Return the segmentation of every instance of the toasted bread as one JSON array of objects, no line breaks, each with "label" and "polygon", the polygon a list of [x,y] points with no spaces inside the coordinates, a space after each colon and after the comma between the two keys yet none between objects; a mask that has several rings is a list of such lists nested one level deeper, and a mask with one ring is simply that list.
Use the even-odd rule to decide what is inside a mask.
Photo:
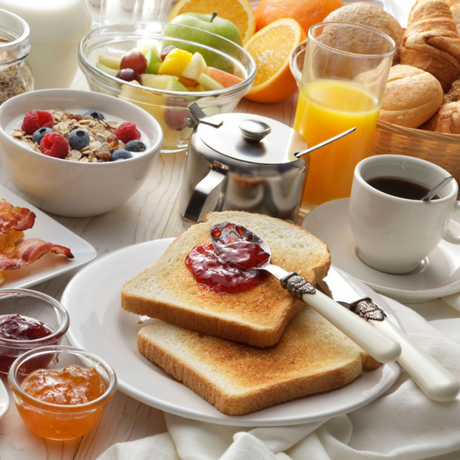
[{"label": "toasted bread", "polygon": [[143,327],[138,334],[138,348],[141,353],[217,408],[221,412],[230,415],[241,415],[257,411],[270,406],[308,395],[341,388],[361,375],[363,371],[376,369],[380,364],[372,358],[325,319],[308,306],[300,311],[289,324],[277,345],[263,349],[199,333],[161,322]]},{"label": "toasted bread", "polygon": [[289,272],[295,271],[314,284],[325,276],[330,265],[330,255],[327,245],[297,225],[263,215],[232,211],[233,212],[212,213],[207,216],[207,222],[193,226],[176,239],[154,266],[142,273],[125,285],[122,291],[122,308],[130,312],[155,318],[189,329],[260,347],[270,346],[278,342],[285,328],[294,315],[303,307],[303,303],[295,299],[281,287],[280,282],[272,276],[267,277],[257,286],[249,291],[227,294],[210,291],[197,283],[184,262],[186,257],[195,246],[210,241],[210,228],[217,223],[227,221],[242,225],[255,233],[268,243],[272,251],[272,263],[280,266]]}]

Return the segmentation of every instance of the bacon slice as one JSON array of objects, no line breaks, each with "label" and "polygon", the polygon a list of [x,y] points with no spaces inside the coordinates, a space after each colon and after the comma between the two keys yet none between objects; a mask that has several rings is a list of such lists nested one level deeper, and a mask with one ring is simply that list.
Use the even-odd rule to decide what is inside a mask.
[{"label": "bacon slice", "polygon": [[36,216],[33,212],[26,208],[22,208],[18,206],[14,207],[4,199],[0,199],[0,233],[4,233],[14,229],[18,231],[26,230],[33,227]]},{"label": "bacon slice", "polygon": [[74,256],[69,249],[63,246],[52,244],[36,238],[31,238],[17,245],[13,252],[7,255],[3,254],[0,254],[0,270],[13,270],[21,268],[39,259],[48,252],[67,256],[69,258],[74,258]]}]

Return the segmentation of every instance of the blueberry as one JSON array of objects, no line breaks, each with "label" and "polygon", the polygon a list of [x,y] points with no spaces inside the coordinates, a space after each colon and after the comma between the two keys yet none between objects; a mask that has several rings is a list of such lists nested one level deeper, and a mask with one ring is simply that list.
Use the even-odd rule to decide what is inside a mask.
[{"label": "blueberry", "polygon": [[113,152],[110,161],[116,161],[122,159],[128,159],[133,157],[133,156],[129,151],[122,149],[120,149]]},{"label": "blueberry", "polygon": [[137,139],[128,142],[125,146],[125,150],[133,152],[143,152],[147,149],[146,148],[145,144],[141,141]]},{"label": "blueberry", "polygon": [[95,110],[91,110],[84,113],[83,116],[84,117],[88,115],[89,115],[95,119],[99,120],[100,121],[105,119],[104,115],[101,113]]},{"label": "blueberry", "polygon": [[69,145],[71,149],[80,150],[89,145],[90,143],[90,139],[89,135],[87,131],[82,129],[75,129],[69,133],[68,138]]},{"label": "blueberry", "polygon": [[46,134],[50,132],[54,132],[54,130],[50,128],[46,127],[43,127],[38,129],[33,133],[32,138],[33,142],[40,144],[41,141]]}]

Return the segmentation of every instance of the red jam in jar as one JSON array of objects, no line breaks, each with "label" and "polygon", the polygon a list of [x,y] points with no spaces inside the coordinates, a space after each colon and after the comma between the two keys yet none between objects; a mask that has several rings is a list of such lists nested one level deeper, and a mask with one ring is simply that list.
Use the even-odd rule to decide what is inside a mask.
[{"label": "red jam in jar", "polygon": [[16,314],[0,315],[0,338],[3,338],[13,340],[36,340],[50,335],[54,332],[50,327],[36,319]]},{"label": "red jam in jar", "polygon": [[231,293],[247,291],[257,286],[267,276],[266,272],[258,270],[242,270],[231,266],[220,257],[213,248],[212,243],[205,243],[194,248],[186,258],[185,263],[190,270],[195,280],[210,290],[221,293]]},{"label": "red jam in jar", "polygon": [[[0,339],[30,341],[40,339],[51,335],[55,332],[49,326],[36,319],[21,315],[15,314],[0,315]],[[13,344],[9,345],[2,343],[0,346],[0,373],[8,373],[9,369],[14,361],[20,354],[24,353],[27,349],[15,347]]]}]

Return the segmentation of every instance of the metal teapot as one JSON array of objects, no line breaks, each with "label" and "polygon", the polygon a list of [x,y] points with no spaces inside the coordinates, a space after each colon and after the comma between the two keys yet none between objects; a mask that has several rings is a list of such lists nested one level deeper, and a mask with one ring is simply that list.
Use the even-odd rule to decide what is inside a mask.
[{"label": "metal teapot", "polygon": [[195,102],[189,106],[190,111],[185,120],[186,125],[194,129],[189,144],[184,177],[180,197],[180,214],[186,220],[194,223],[204,221],[207,213],[214,211],[237,210],[264,214],[293,221],[297,220],[303,182],[308,169],[309,157],[297,158],[294,154],[305,150],[307,146],[301,135],[291,128],[275,120],[253,114],[229,113],[207,117]]}]

